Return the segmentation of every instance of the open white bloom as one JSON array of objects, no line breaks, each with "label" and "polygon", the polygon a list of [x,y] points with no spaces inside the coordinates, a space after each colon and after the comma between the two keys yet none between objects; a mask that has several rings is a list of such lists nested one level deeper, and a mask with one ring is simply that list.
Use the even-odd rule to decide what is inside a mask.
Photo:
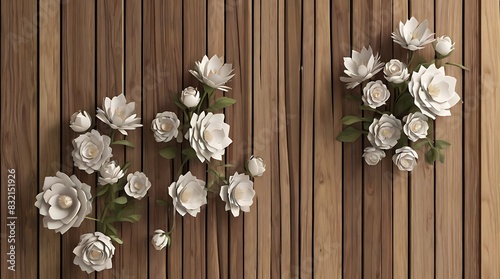
[{"label": "open white bloom", "polygon": [[411,148],[411,147],[406,146],[396,150],[395,153],[392,158],[395,165],[402,171],[412,171],[417,164],[418,155],[416,151]]},{"label": "open white bloom", "polygon": [[118,182],[118,180],[124,176],[124,172],[122,171],[120,166],[114,161],[111,161],[104,163],[101,167],[99,171],[98,184],[100,185],[113,184]]},{"label": "open white bloom", "polygon": [[200,212],[201,206],[207,204],[207,192],[205,188],[205,182],[198,179],[189,172],[184,175],[180,175],[177,181],[172,183],[168,188],[169,194],[173,200],[173,205],[176,210],[179,214],[183,216],[187,213],[194,217]]},{"label": "open white bloom", "polygon": [[103,270],[112,268],[112,258],[115,252],[115,248],[111,241],[111,238],[100,232],[95,232],[93,233],[88,233],[81,235],[79,243],[74,249],[73,252],[75,256],[73,263],[80,266],[81,270],[90,274],[95,271],[99,272]]},{"label": "open white bloom", "polygon": [[127,101],[123,93],[118,96],[113,97],[112,99],[105,97],[104,102],[104,109],[98,108],[97,113],[97,117],[102,121],[107,124],[113,129],[118,129],[122,135],[127,135],[126,130],[133,130],[138,127],[142,127],[142,124],[140,124],[141,118],[136,118],[135,107],[135,102],[131,102],[127,104]]},{"label": "open white bloom", "polygon": [[390,93],[385,84],[380,80],[372,81],[367,83],[363,89],[363,93],[362,100],[365,105],[370,107],[374,109],[383,105],[385,105],[390,96]]},{"label": "open white bloom", "polygon": [[111,139],[105,135],[101,135],[96,129],[81,135],[77,138],[73,140],[73,145],[74,149],[72,155],[75,166],[89,174],[99,170],[103,164],[109,160],[112,155],[112,148],[110,147]]},{"label": "open white bloom", "polygon": [[225,148],[233,142],[229,137],[230,126],[224,122],[224,114],[214,114],[210,112],[205,115],[204,111],[199,115],[195,113],[192,116],[190,123],[191,127],[185,135],[185,137],[189,142],[191,146],[195,151],[197,156],[201,162],[208,161],[212,158],[218,160],[222,160],[222,156],[225,152]]},{"label": "open white bloom", "polygon": [[410,93],[415,99],[414,103],[422,112],[424,114],[434,119],[438,116],[451,116],[450,108],[458,103],[460,99],[459,95],[455,92],[456,80],[454,77],[445,75],[444,67],[438,68],[432,63],[428,68],[421,66],[418,72],[414,72],[410,81],[408,84],[408,89]]},{"label": "open white bloom", "polygon": [[168,142],[174,138],[177,138],[178,134],[178,130],[180,123],[180,121],[177,116],[174,112],[166,111],[162,113],[157,113],[156,118],[152,120],[151,128],[154,133],[154,137],[157,142]]},{"label": "open white bloom", "polygon": [[266,169],[266,165],[261,157],[252,155],[248,161],[247,162],[247,169],[252,177],[258,177],[263,175]]},{"label": "open white bloom", "polygon": [[160,229],[158,229],[154,231],[155,235],[152,238],[152,244],[156,250],[161,250],[167,246],[168,245],[169,245],[170,240],[170,236],[165,233],[166,232]]},{"label": "open white bloom", "polygon": [[199,104],[200,100],[200,93],[197,89],[190,86],[186,88],[181,92],[180,100],[186,107],[191,108],[195,107]]},{"label": "open white bloom", "polygon": [[364,149],[364,154],[361,156],[365,158],[365,162],[369,165],[375,165],[379,163],[386,155],[384,151],[373,147],[368,147]]},{"label": "open white bloom", "polygon": [[402,126],[401,121],[392,115],[383,114],[380,119],[374,119],[372,123],[369,127],[368,139],[374,148],[375,147],[381,149],[390,149],[395,146],[400,138]]},{"label": "open white bloom", "polygon": [[80,112],[75,112],[71,117],[70,124],[70,128],[74,131],[80,133],[87,131],[91,126],[92,124],[92,119],[90,115],[85,111],[78,111]]},{"label": "open white bloom", "polygon": [[399,24],[399,29],[392,33],[393,40],[404,48],[411,51],[415,51],[423,48],[423,46],[434,41],[433,34],[428,28],[428,22],[429,21],[425,20],[419,24],[418,20],[413,17],[407,21],[404,25],[401,21]]},{"label": "open white bloom", "polygon": [[396,59],[392,59],[387,63],[385,64],[384,71],[384,76],[388,82],[391,82],[395,84],[400,84],[406,81],[409,77],[410,76],[408,72],[407,66],[402,62]]},{"label": "open white bloom", "polygon": [[213,55],[210,59],[205,55],[201,61],[195,62],[195,70],[188,70],[194,76],[201,82],[210,87],[214,89],[218,89],[223,91],[227,91],[232,88],[224,85],[235,75],[230,73],[233,73],[232,64],[224,64],[223,58],[216,55]]},{"label": "open white bloom", "polygon": [[141,200],[147,193],[147,192],[151,186],[151,183],[148,178],[144,173],[137,171],[134,174],[130,173],[127,177],[127,183],[124,187],[124,189],[127,195],[136,199]]},{"label": "open white bloom", "polygon": [[420,139],[426,138],[428,131],[429,126],[427,120],[428,122],[428,117],[419,112],[410,113],[406,116],[402,118],[405,123],[404,127],[403,125],[403,130],[410,140],[414,142]]},{"label": "open white bloom", "polygon": [[35,206],[39,208],[40,214],[44,216],[43,221],[44,227],[54,230],[63,234],[72,227],[79,227],[84,219],[92,210],[91,195],[91,187],[85,183],[81,183],[75,175],[69,177],[65,174],[58,171],[55,177],[50,176],[45,178],[43,187],[43,191],[36,196]]},{"label": "open white bloom", "polygon": [[250,207],[253,203],[253,197],[255,196],[255,192],[253,188],[253,182],[250,180],[248,175],[242,174],[238,174],[237,172],[232,176],[230,176],[229,181],[229,185],[221,186],[220,192],[220,196],[222,200],[226,202],[225,209],[226,211],[230,210],[234,217],[238,217],[240,209],[244,212],[250,212]]},{"label": "open white bloom", "polygon": [[370,45],[367,50],[364,46],[360,53],[354,50],[352,52],[352,57],[344,57],[344,64],[347,69],[343,71],[349,76],[347,77],[340,77],[340,80],[347,83],[347,88],[351,89],[359,85],[362,81],[367,80],[383,69],[384,63],[380,61],[380,55],[373,55],[373,51]]},{"label": "open white bloom", "polygon": [[437,54],[441,57],[445,57],[449,55],[454,49],[454,44],[449,36],[442,36],[441,37],[437,37],[435,41],[433,42],[433,46]]}]

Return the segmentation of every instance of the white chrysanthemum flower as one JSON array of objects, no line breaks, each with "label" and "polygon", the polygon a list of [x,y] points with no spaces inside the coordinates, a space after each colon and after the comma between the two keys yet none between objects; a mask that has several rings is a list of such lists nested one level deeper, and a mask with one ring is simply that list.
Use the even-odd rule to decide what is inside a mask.
[{"label": "white chrysanthemum flower", "polygon": [[392,158],[395,165],[402,171],[412,171],[417,164],[418,155],[416,151],[411,148],[411,147],[406,146],[396,150],[395,153]]},{"label": "white chrysanthemum flower", "polygon": [[227,91],[232,88],[224,85],[235,75],[230,73],[233,73],[232,64],[224,64],[223,58],[216,55],[212,56],[210,59],[205,55],[202,60],[195,63],[195,70],[188,70],[194,76],[201,82],[210,87],[214,89],[218,89],[223,91]]},{"label": "white chrysanthemum flower", "polygon": [[73,263],[80,266],[81,270],[90,274],[95,271],[99,272],[103,270],[112,268],[112,258],[115,252],[115,248],[111,241],[111,238],[100,232],[95,232],[93,233],[88,233],[81,235],[79,244],[74,248],[73,252],[75,256]]},{"label": "white chrysanthemum flower", "polygon": [[384,63],[380,61],[380,55],[373,55],[373,51],[370,45],[368,49],[364,48],[359,52],[352,50],[352,57],[344,57],[344,64],[347,69],[343,71],[349,76],[347,77],[340,77],[340,80],[347,83],[347,88],[351,89],[357,86],[363,81],[368,80],[381,70],[383,69]]},{"label": "white chrysanthemum flower", "polygon": [[253,197],[255,196],[255,192],[253,188],[253,182],[250,180],[248,175],[242,174],[238,174],[237,171],[234,175],[229,178],[229,185],[221,186],[220,192],[220,196],[222,200],[226,202],[225,210],[227,211],[230,210],[234,217],[238,217],[240,209],[244,212],[250,212],[250,207],[253,203]]},{"label": "white chrysanthemum flower", "polygon": [[75,166],[89,174],[99,170],[103,164],[109,160],[112,155],[112,149],[110,146],[111,141],[110,137],[100,134],[96,129],[81,135],[72,141],[74,149],[72,155]]},{"label": "white chrysanthemum flower", "polygon": [[65,174],[58,171],[55,177],[50,176],[45,178],[43,187],[43,191],[36,196],[36,201],[35,206],[39,208],[40,215],[44,216],[43,221],[44,227],[54,230],[63,234],[72,227],[79,227],[86,216],[92,211],[91,194],[91,187],[85,183],[81,183],[75,175],[69,177]]},{"label": "white chrysanthemum flower", "polygon": [[410,93],[414,98],[415,105],[420,109],[422,113],[434,119],[438,116],[450,116],[451,114],[450,109],[460,101],[459,95],[455,92],[456,80],[454,77],[446,75],[443,67],[437,68],[433,63],[427,68],[421,66],[418,72],[414,72],[408,84],[408,89]]},{"label": "white chrysanthemum flower", "polygon": [[375,165],[379,163],[386,155],[384,151],[376,148],[374,147],[368,147],[364,149],[364,154],[361,156],[364,157],[365,161],[368,165]]},{"label": "white chrysanthemum flower", "polygon": [[135,107],[135,102],[131,102],[127,104],[127,101],[123,93],[118,96],[113,97],[112,99],[105,97],[103,105],[104,109],[98,108],[97,113],[97,117],[102,121],[108,125],[113,129],[119,130],[122,135],[127,135],[126,130],[133,130],[138,127],[142,127],[142,124],[140,124],[141,118],[136,118]]},{"label": "white chrysanthemum flower", "polygon": [[137,171],[134,174],[130,173],[127,177],[127,183],[124,187],[124,189],[127,195],[136,199],[140,200],[146,195],[148,191],[151,186],[151,183],[148,178],[144,173]]},{"label": "white chrysanthemum flower", "polygon": [[174,138],[177,138],[178,134],[178,130],[180,125],[180,121],[175,113],[167,111],[162,113],[157,113],[156,118],[152,120],[151,128],[154,133],[154,137],[157,142],[168,142]]},{"label": "white chrysanthemum flower", "polygon": [[168,188],[169,194],[173,200],[173,205],[176,210],[179,214],[183,216],[187,213],[194,217],[200,212],[201,206],[207,204],[207,192],[205,188],[205,182],[198,179],[189,172],[184,175],[180,175],[177,181],[172,183]]},{"label": "white chrysanthemum flower", "polygon": [[405,123],[404,127],[403,125],[403,130],[410,140],[414,142],[420,139],[423,139],[427,137],[429,125],[428,124],[428,117],[419,112],[410,113],[406,116],[402,118]]},{"label": "white chrysanthemum flower", "polygon": [[408,79],[410,75],[408,72],[407,66],[402,62],[396,59],[392,59],[387,63],[385,64],[384,71],[384,76],[388,82],[391,82],[395,84],[400,84],[404,82]]},{"label": "white chrysanthemum flower", "polygon": [[372,81],[367,83],[363,90],[362,100],[365,105],[370,107],[374,109],[383,105],[385,105],[390,96],[390,93],[385,84],[380,80]]},{"label": "white chrysanthemum flower", "polygon": [[428,22],[429,21],[425,20],[419,24],[418,20],[413,17],[409,21],[408,19],[404,25],[401,21],[399,27],[399,29],[392,33],[393,40],[404,48],[413,51],[424,48],[424,44],[425,45],[434,41],[433,34],[428,28]]},{"label": "white chrysanthemum flower", "polygon": [[124,173],[120,166],[114,161],[110,161],[105,163],[101,166],[101,167],[99,171],[98,184],[100,185],[113,184],[118,182],[118,180],[124,176]]},{"label": "white chrysanthemum flower", "polygon": [[87,131],[91,126],[92,124],[92,119],[90,115],[85,111],[78,111],[80,112],[75,112],[71,117],[70,124],[70,128],[74,131],[80,133]]},{"label": "white chrysanthemum flower", "polygon": [[401,134],[402,126],[401,121],[392,115],[383,114],[380,119],[374,119],[372,123],[369,127],[368,139],[374,148],[385,149],[385,150],[390,149],[395,146],[400,138]]}]

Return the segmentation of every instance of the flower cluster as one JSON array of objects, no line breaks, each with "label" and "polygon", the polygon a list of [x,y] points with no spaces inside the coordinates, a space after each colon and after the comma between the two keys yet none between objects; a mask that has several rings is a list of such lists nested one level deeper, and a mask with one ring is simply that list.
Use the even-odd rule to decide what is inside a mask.
[{"label": "flower cluster", "polygon": [[[448,36],[434,38],[434,34],[428,28],[427,20],[420,22],[413,17],[404,23],[400,22],[399,27],[392,35],[393,41],[409,51],[406,63],[396,59],[392,59],[384,65],[378,54],[374,54],[371,47],[363,48],[361,52],[353,51],[351,57],[345,57],[344,61],[346,77],[341,77],[340,80],[347,83],[346,88],[352,89],[361,84],[363,88],[361,97],[350,93],[350,98],[362,102],[361,109],[373,113],[367,113],[362,117],[347,115],[342,118],[342,123],[348,126],[338,135],[337,140],[344,142],[352,142],[359,138],[362,134],[366,134],[371,146],[364,149],[363,157],[368,165],[376,165],[386,156],[385,150],[395,149],[392,159],[395,165],[402,171],[412,171],[417,164],[418,156],[416,149],[427,147],[426,161],[431,164],[438,160],[444,163],[444,155],[443,150],[451,144],[441,140],[433,140],[433,121],[439,116],[451,116],[450,109],[460,101],[460,97],[455,91],[456,81],[454,77],[446,75],[444,66],[456,66],[466,69],[461,65],[442,61],[454,51],[454,44]],[[416,56],[416,52],[432,42],[436,55],[432,61],[426,61]],[[387,85],[380,79],[372,80],[382,69]],[[392,94],[396,97],[392,102],[388,102]],[[353,125],[362,122],[361,129]]]},{"label": "flower cluster", "polygon": [[[232,143],[230,136],[230,125],[225,122],[225,115],[219,111],[237,102],[233,99],[228,97],[222,97],[215,99],[215,91],[220,90],[227,93],[231,88],[225,84],[234,76],[232,66],[223,62],[222,58],[215,55],[209,59],[206,55],[201,61],[195,63],[195,69],[188,71],[202,83],[204,89],[202,94],[196,87],[190,86],[181,91],[174,101],[177,106],[182,112],[183,117],[181,121],[174,111],[159,112],[150,124],[156,141],[160,143],[166,143],[166,147],[160,150],[160,155],[167,159],[175,159],[178,155],[182,157],[181,171],[176,181],[171,182],[167,192],[173,201],[159,201],[163,204],[171,205],[177,213],[182,216],[189,215],[195,218],[201,210],[202,206],[207,204],[207,197],[209,192],[218,193],[222,201],[226,203],[225,210],[231,212],[234,217],[238,217],[241,211],[249,213],[255,194],[252,177],[262,176],[266,167],[262,158],[252,155],[245,166],[239,166],[247,173],[240,173],[236,172],[228,178],[218,169],[223,168],[237,168],[230,164],[222,164],[225,149]],[[208,183],[198,178],[190,171],[182,168],[191,160],[196,160],[207,165],[208,171],[214,177]],[[161,250],[172,242],[171,236],[172,228],[167,232],[157,229],[151,241],[156,250]]]},{"label": "flower cluster", "polygon": [[85,111],[76,112],[71,116],[70,127],[73,131],[80,134],[72,141],[73,147],[72,155],[74,166],[88,174],[98,173],[96,196],[105,201],[105,205],[97,219],[88,216],[92,211],[93,198],[91,192],[92,186],[81,182],[75,174],[70,176],[58,171],[55,176],[50,176],[45,178],[42,192],[37,195],[35,204],[43,218],[44,227],[63,234],[73,227],[79,227],[86,218],[97,223],[97,232],[82,234],[79,243],[73,251],[75,257],[73,262],[86,272],[101,271],[112,267],[112,260],[115,250],[112,241],[122,245],[122,240],[117,236],[118,232],[113,223],[118,222],[137,222],[141,216],[133,213],[134,207],[132,203],[128,203],[130,197],[139,200],[144,197],[151,186],[150,181],[144,173],[138,171],[125,177],[130,161],[121,166],[116,160],[112,160],[113,154],[112,145],[121,145],[133,147],[132,143],[125,139],[114,140],[115,129],[126,137],[126,130],[133,130],[142,126],[135,112],[135,102],[127,102],[126,97],[122,94],[111,99],[106,97],[103,103],[103,109],[98,108],[96,117],[110,127],[109,135],[101,134],[92,124],[92,117]]}]

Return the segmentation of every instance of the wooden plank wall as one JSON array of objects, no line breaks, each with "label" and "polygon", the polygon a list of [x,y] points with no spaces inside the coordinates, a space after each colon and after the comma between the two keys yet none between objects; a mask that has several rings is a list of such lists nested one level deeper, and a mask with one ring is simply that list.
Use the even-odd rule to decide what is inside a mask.
[{"label": "wooden plank wall", "polygon": [[[10,227],[1,226],[1,278],[302,278],[500,278],[500,177],[498,140],[500,121],[496,114],[500,99],[496,93],[500,83],[500,59],[497,49],[499,44],[500,14],[497,1],[321,0],[183,0],[1,0],[1,84],[0,131],[1,161],[0,220],[3,225],[15,220],[16,272],[9,271]],[[406,53],[390,39],[390,32],[410,16],[429,20],[429,26],[439,35],[450,35],[456,43],[452,61],[466,64],[470,71],[464,72],[451,68],[446,71],[458,79],[457,89],[464,102],[452,109],[453,117],[438,119],[436,137],[452,142],[445,164],[428,165],[423,162],[410,175],[393,167],[389,158],[374,168],[365,165],[361,157],[366,140],[343,145],[334,139],[341,130],[340,120],[343,114],[361,114],[356,104],[343,98],[345,87],[338,79],[343,73],[343,57],[370,44],[385,62],[392,57],[404,58]],[[96,177],[84,175],[72,166],[71,141],[76,135],[68,126],[70,114],[78,110],[95,111],[106,96],[115,96],[122,92],[133,102],[146,127],[130,133],[129,138],[137,144],[137,148],[114,148],[115,158],[133,160],[132,169],[142,169],[153,183],[149,198],[138,203],[143,217],[138,224],[124,224],[119,228],[125,244],[117,248],[113,270],[88,275],[73,264],[72,250],[82,233],[95,231],[95,224],[89,221],[61,236],[45,229],[33,203],[45,177],[59,171],[80,175],[87,184],[95,185]],[[171,98],[187,86],[198,83],[187,71],[204,55],[218,54],[234,65],[236,77],[229,83],[233,90],[225,94],[237,100],[237,104],[225,110],[234,143],[227,150],[224,161],[242,165],[251,154],[261,155],[267,163],[267,175],[255,179],[256,199],[250,213],[234,219],[214,194],[198,218],[174,218],[154,201],[168,198],[167,187],[177,175],[179,161],[168,162],[157,155],[162,146],[154,141],[149,124],[157,112],[176,109]],[[149,244],[154,229],[174,225],[173,244],[168,250],[157,251]],[[8,174],[15,169],[15,212],[9,211]],[[202,164],[193,163],[189,168],[199,177],[208,177]],[[433,49],[429,48],[422,53],[431,58]],[[99,200],[93,205],[99,210],[103,205]]]}]

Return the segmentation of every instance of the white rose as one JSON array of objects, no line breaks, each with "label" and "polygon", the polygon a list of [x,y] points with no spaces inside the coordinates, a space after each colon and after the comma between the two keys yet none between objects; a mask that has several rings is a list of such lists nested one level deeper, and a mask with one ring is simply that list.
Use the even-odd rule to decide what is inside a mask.
[{"label": "white rose", "polygon": [[92,119],[89,114],[85,111],[78,111],[80,112],[75,112],[71,117],[70,124],[70,128],[74,131],[80,133],[87,131],[91,126],[92,124]]},{"label": "white rose", "polygon": [[393,40],[404,48],[413,51],[424,48],[423,46],[434,41],[433,37],[434,33],[431,32],[428,28],[428,22],[429,21],[425,20],[419,24],[418,20],[413,17],[409,20],[408,19],[404,25],[401,21],[399,24],[399,29],[392,33]]},{"label": "white rose", "polygon": [[454,49],[454,44],[449,36],[442,36],[437,38],[436,39],[433,43],[434,48],[439,57],[443,58],[449,55]]},{"label": "white rose", "polygon": [[157,113],[156,118],[152,120],[151,128],[154,133],[155,140],[158,142],[168,142],[174,138],[177,138],[178,134],[178,130],[180,123],[180,121],[175,113],[166,111],[162,113]]},{"label": "white rose", "polygon": [[74,165],[80,169],[86,171],[89,175],[95,171],[99,170],[104,163],[109,160],[112,155],[112,148],[110,147],[111,139],[105,135],[102,136],[97,130],[93,130],[82,135],[72,141],[74,149],[72,154]]},{"label": "white rose", "polygon": [[372,123],[369,127],[369,131],[368,138],[373,147],[376,147],[380,149],[390,149],[395,146],[400,138],[402,126],[401,121],[392,115],[383,114],[380,119],[374,119]]},{"label": "white rose", "polygon": [[136,118],[135,107],[135,102],[131,102],[127,104],[127,101],[123,93],[118,96],[113,97],[112,99],[105,97],[103,104],[104,109],[98,108],[97,113],[97,117],[102,121],[108,125],[113,129],[117,129],[122,135],[127,135],[126,130],[133,130],[138,127],[142,127],[142,124],[140,124],[141,118]]},{"label": "white rose", "polygon": [[257,156],[252,155],[248,161],[247,162],[247,169],[252,177],[258,177],[263,175],[266,169],[266,166],[262,158]]},{"label": "white rose", "polygon": [[114,161],[111,161],[104,163],[101,167],[99,171],[98,184],[100,185],[113,184],[118,182],[118,180],[124,176],[124,172],[122,171],[120,166]]},{"label": "white rose", "polygon": [[192,175],[190,171],[184,175],[180,175],[177,181],[172,183],[168,188],[169,194],[172,198],[174,207],[179,214],[183,216],[187,213],[194,217],[200,212],[201,206],[207,204],[207,192],[205,188],[205,182],[196,178],[196,177]]},{"label": "white rose", "polygon": [[226,202],[225,209],[226,211],[230,210],[234,217],[238,217],[240,209],[244,212],[250,212],[250,207],[253,203],[253,197],[255,196],[255,192],[253,188],[253,182],[250,180],[248,175],[242,174],[238,174],[237,171],[234,175],[229,178],[229,185],[221,186],[220,192],[220,196],[222,200]]},{"label": "white rose", "polygon": [[364,46],[360,53],[354,50],[352,52],[352,57],[344,57],[344,63],[346,70],[343,72],[349,76],[347,77],[340,77],[340,81],[348,83],[347,84],[346,88],[351,89],[359,85],[362,81],[370,79],[372,77],[381,70],[383,69],[384,63],[380,61],[380,54],[374,55],[371,47],[370,45],[367,50]]},{"label": "white rose", "polygon": [[197,156],[201,162],[208,161],[212,158],[218,160],[222,160],[222,156],[225,152],[225,148],[233,142],[229,137],[230,126],[224,122],[224,114],[214,114],[210,112],[205,115],[205,111],[198,115],[194,113],[190,122],[191,127],[185,135],[185,138],[188,139],[191,146],[195,151]]},{"label": "white rose", "polygon": [[384,84],[379,80],[373,81],[367,83],[363,89],[363,93],[362,100],[366,106],[368,106],[374,109],[383,105],[384,105],[389,98],[390,97],[390,93],[385,84]]},{"label": "white rose", "polygon": [[112,258],[115,252],[115,248],[111,241],[111,238],[100,232],[96,232],[92,233],[88,233],[81,235],[79,244],[74,248],[73,252],[75,256],[73,263],[80,266],[81,270],[90,274],[94,271],[100,271],[112,268]]},{"label": "white rose", "polygon": [[410,93],[414,98],[415,105],[420,109],[422,113],[434,119],[438,116],[451,116],[450,108],[458,103],[460,99],[459,95],[455,91],[456,79],[453,77],[445,75],[445,71],[443,67],[438,69],[433,63],[427,68],[421,66],[418,72],[414,72],[408,84],[408,89]]},{"label": "white rose", "polygon": [[91,187],[85,183],[81,183],[75,175],[69,177],[65,174],[58,171],[55,177],[45,177],[43,188],[43,192],[39,193],[36,197],[35,206],[39,208],[40,215],[44,216],[43,221],[44,227],[54,230],[63,234],[72,227],[79,227],[84,219],[92,210],[91,195]]},{"label": "white rose", "polygon": [[223,91],[227,91],[232,88],[224,85],[234,76],[232,66],[232,64],[224,64],[223,58],[216,55],[212,56],[210,59],[205,55],[202,60],[195,62],[195,70],[188,70],[194,76],[201,82],[210,87],[214,89],[218,89]]},{"label": "white rose", "polygon": [[151,186],[151,183],[148,178],[144,173],[137,171],[134,174],[130,173],[127,177],[127,183],[124,187],[124,189],[127,195],[136,199],[141,200],[147,193],[147,192]]},{"label": "white rose", "polygon": [[186,107],[191,108],[195,107],[199,104],[200,100],[200,93],[197,89],[190,86],[189,86],[182,91],[180,99],[181,101]]},{"label": "white rose", "polygon": [[170,236],[165,233],[166,232],[160,229],[158,229],[154,231],[155,235],[152,238],[152,244],[156,250],[161,250],[170,244]]},{"label": "white rose", "polygon": [[417,164],[418,155],[416,151],[411,148],[411,147],[406,146],[396,150],[395,153],[392,158],[395,165],[402,171],[412,171]]},{"label": "white rose", "polygon": [[388,82],[391,82],[395,84],[400,84],[404,82],[408,79],[410,75],[408,72],[407,66],[402,62],[396,59],[392,59],[387,63],[385,64],[384,71],[384,76]]},{"label": "white rose", "polygon": [[403,125],[403,130],[410,140],[414,142],[420,139],[426,138],[428,131],[429,126],[427,121],[428,117],[419,112],[410,113],[402,119],[405,123],[404,127]]},{"label": "white rose", "polygon": [[361,156],[365,158],[365,162],[369,165],[375,165],[379,163],[386,155],[385,152],[379,149],[372,147],[368,147],[364,149],[364,154]]}]

